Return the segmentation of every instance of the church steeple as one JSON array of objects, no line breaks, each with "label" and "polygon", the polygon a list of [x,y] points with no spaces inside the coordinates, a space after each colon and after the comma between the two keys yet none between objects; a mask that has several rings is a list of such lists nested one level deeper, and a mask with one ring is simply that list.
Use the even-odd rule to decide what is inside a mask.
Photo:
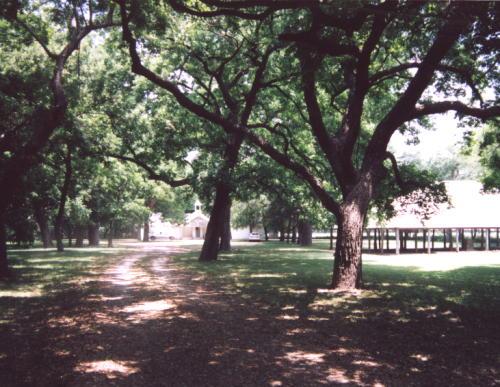
[{"label": "church steeple", "polygon": [[201,202],[198,200],[196,200],[194,206],[194,211],[197,212],[201,212]]}]

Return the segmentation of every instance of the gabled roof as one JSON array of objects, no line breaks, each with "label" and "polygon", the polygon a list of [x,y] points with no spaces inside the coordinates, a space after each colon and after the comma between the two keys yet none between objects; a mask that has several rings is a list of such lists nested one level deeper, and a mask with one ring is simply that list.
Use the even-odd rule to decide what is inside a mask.
[{"label": "gabled roof", "polygon": [[[403,208],[392,218],[382,224],[370,221],[368,227],[407,228],[420,228],[425,227],[429,228],[482,227],[500,227],[500,194],[496,193],[483,193],[481,183],[469,180],[444,181],[451,204],[440,204],[436,213],[428,219],[423,219],[414,214],[408,212],[409,208]],[[394,207],[398,208],[398,202]]]},{"label": "gabled roof", "polygon": [[185,224],[187,224],[191,223],[196,220],[199,219],[205,222],[208,222],[209,218],[199,211],[197,211],[190,213],[186,214],[185,219]]}]

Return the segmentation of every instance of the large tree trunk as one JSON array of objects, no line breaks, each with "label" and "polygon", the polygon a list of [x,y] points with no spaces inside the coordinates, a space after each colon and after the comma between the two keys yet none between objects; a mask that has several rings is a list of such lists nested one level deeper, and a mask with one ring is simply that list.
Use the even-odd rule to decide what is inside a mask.
[{"label": "large tree trunk", "polygon": [[144,228],[143,237],[142,241],[144,242],[148,242],[150,238],[150,231],[149,218],[148,220],[144,222]]},{"label": "large tree trunk", "polygon": [[68,246],[68,247],[72,247],[73,232],[73,228],[71,224],[68,221],[67,228]]},{"label": "large tree trunk", "polygon": [[332,250],[333,250],[334,246],[333,245],[333,236],[334,226],[332,226],[334,225],[330,226],[330,234],[329,238],[330,242],[329,249]]},{"label": "large tree trunk", "polygon": [[52,242],[51,238],[49,225],[48,218],[43,208],[33,203],[34,215],[35,219],[39,228],[40,233],[40,237],[43,247],[43,248],[47,248],[52,247]]},{"label": "large tree trunk", "polygon": [[204,243],[199,258],[200,261],[212,261],[217,259],[217,257],[220,245],[220,238],[225,217],[227,205],[229,204],[230,198],[229,200],[230,189],[228,185],[223,182],[219,182],[216,188],[216,192],[214,202],[207,227]]},{"label": "large tree trunk", "polygon": [[89,246],[91,246],[98,247],[100,242],[99,229],[99,222],[91,221],[90,221],[88,225],[88,234]]},{"label": "large tree trunk", "polygon": [[114,225],[113,221],[110,221],[109,225],[108,234],[108,248],[112,248],[113,246],[113,239]]},{"label": "large tree trunk", "polygon": [[349,289],[360,288],[362,285],[362,231],[365,214],[364,215],[357,205],[351,204],[352,205],[342,207],[342,211],[338,219],[337,239],[335,253],[332,287],[336,289]]},{"label": "large tree trunk", "polygon": [[230,216],[230,207],[231,179],[232,171],[236,164],[240,147],[243,140],[243,135],[239,134],[233,134],[230,137],[224,153],[225,165],[221,171],[221,175],[216,185],[216,192],[214,202],[207,227],[204,243],[199,257],[199,261],[213,261],[217,259],[218,253],[220,246],[220,238],[223,233],[224,222],[227,216]]},{"label": "large tree trunk", "polygon": [[222,226],[221,230],[220,241],[220,251],[231,251],[231,229],[230,225],[231,209],[231,200],[232,199],[228,198],[228,202],[224,211],[224,217]]},{"label": "large tree trunk", "polygon": [[61,188],[61,194],[59,202],[59,206],[58,211],[55,222],[55,234],[57,246],[57,252],[64,252],[63,235],[63,224],[65,211],[65,207],[66,203],[72,175],[72,164],[71,155],[72,149],[68,144],[67,146],[67,151],[65,159],[65,171],[63,185]]},{"label": "large tree trunk", "polygon": [[284,225],[280,230],[280,235],[279,240],[280,242],[284,242],[285,240],[285,230]]},{"label": "large tree trunk", "polygon": [[5,219],[4,211],[2,210],[0,213],[0,278],[5,278],[10,274],[9,271],[7,255],[7,237]]},{"label": "large tree trunk", "polygon": [[75,232],[76,236],[75,237],[75,247],[83,247],[85,230],[84,229],[83,227],[79,225],[79,226],[76,227]]},{"label": "large tree trunk", "polygon": [[301,247],[302,246],[311,246],[312,244],[312,226],[309,222],[305,221],[300,221],[299,226],[300,232],[300,236],[299,238]]}]

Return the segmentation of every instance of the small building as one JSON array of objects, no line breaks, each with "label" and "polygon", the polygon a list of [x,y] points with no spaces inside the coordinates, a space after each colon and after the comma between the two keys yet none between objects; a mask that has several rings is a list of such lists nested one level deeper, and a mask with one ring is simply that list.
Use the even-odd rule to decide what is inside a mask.
[{"label": "small building", "polygon": [[163,220],[161,213],[152,214],[150,218],[150,230],[149,232],[151,240],[160,239],[204,239],[209,219],[201,210],[201,203],[197,200],[194,207],[194,211],[185,215],[185,219],[183,224],[175,224]]},{"label": "small building", "polygon": [[204,239],[209,219],[208,217],[204,215],[201,211],[201,204],[198,200],[195,204],[195,211],[192,213],[186,215],[184,225],[182,225],[182,239]]},{"label": "small building", "polygon": [[381,223],[371,219],[364,231],[365,240],[368,250],[374,249],[380,252],[394,250],[399,253],[400,249],[405,250],[421,250],[429,252],[436,250],[460,250],[479,249],[486,250],[500,248],[499,232],[500,228],[500,193],[482,193],[482,186],[480,182],[463,180],[464,181],[444,181],[450,202],[437,205],[434,212],[426,219],[415,214],[416,205],[405,206],[396,201],[396,216]]}]

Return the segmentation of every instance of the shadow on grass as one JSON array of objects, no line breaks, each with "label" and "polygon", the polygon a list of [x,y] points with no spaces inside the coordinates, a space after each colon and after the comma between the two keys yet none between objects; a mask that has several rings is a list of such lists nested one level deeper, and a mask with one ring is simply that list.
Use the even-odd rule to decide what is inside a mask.
[{"label": "shadow on grass", "polygon": [[[63,276],[55,286],[50,276],[37,278],[51,284],[50,291],[35,297],[20,298],[12,314],[0,323],[0,371],[4,385],[132,385],[173,385],[203,386],[214,385],[313,385],[336,384],[359,385],[487,385],[495,383],[499,317],[498,298],[500,267],[466,267],[449,271],[424,271],[414,268],[372,264],[364,265],[367,289],[357,294],[337,294],[325,288],[330,278],[332,253],[319,249],[303,249],[274,243],[243,248],[221,256],[221,261],[206,265],[198,263],[194,253],[177,255],[172,263],[163,253],[133,254],[122,260],[95,255],[87,261],[83,255],[72,257],[79,263],[58,268]],[[35,265],[54,264],[52,256],[38,257]],[[34,257],[19,257],[20,266]]]}]

